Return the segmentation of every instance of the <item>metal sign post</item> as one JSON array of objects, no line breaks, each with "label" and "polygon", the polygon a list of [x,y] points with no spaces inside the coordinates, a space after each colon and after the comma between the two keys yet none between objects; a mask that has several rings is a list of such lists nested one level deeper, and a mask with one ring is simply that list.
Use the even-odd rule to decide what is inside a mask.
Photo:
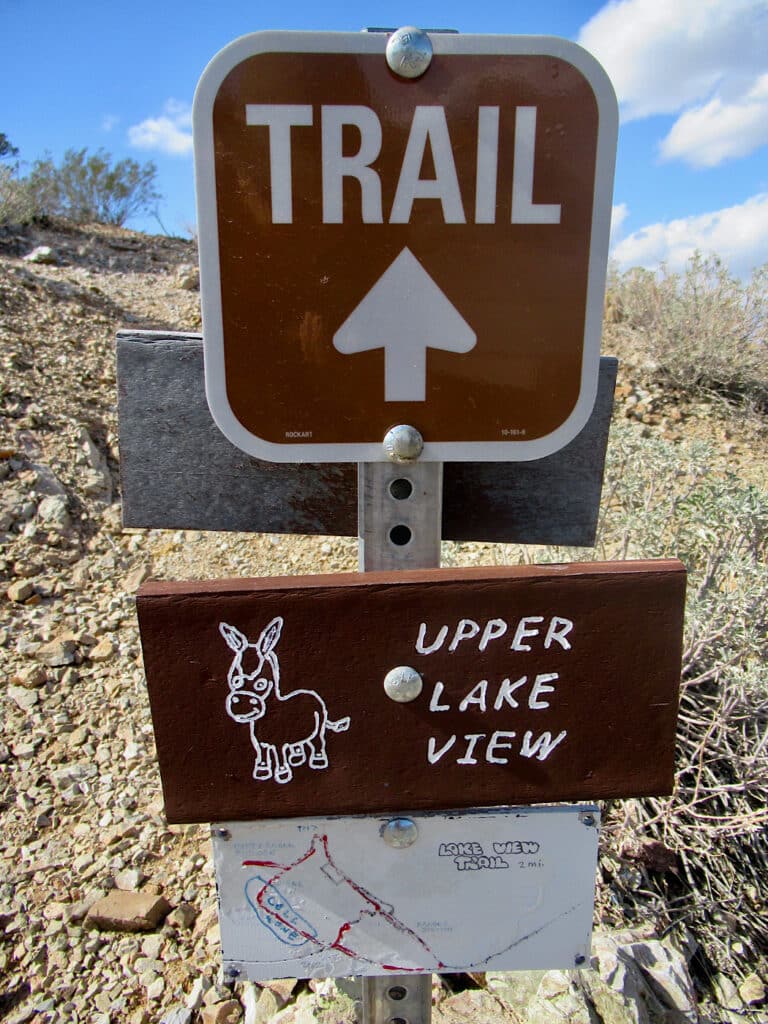
[{"label": "metal sign post", "polygon": [[[588,965],[599,813],[590,807],[542,808],[540,802],[670,791],[685,572],[678,562],[439,571],[441,539],[590,541],[593,525],[573,534],[568,499],[584,475],[580,449],[592,452],[597,484],[582,503],[595,518],[604,445],[590,441],[610,392],[610,369],[600,371],[599,341],[617,115],[612,87],[594,59],[572,43],[544,38],[439,35],[402,28],[387,41],[372,34],[261,33],[238,40],[214,58],[197,87],[194,116],[207,400],[217,427],[208,461],[197,441],[213,429],[206,411],[191,418],[192,461],[216,466],[208,487],[169,488],[207,494],[204,527],[335,533],[355,530],[344,463],[358,463],[359,574],[144,585],[136,601],[168,821],[212,821],[224,967],[230,978],[362,976],[364,1024],[430,1024],[432,972]],[[152,479],[135,526],[198,518],[201,498],[182,510]],[[150,417],[129,400],[126,369],[120,383],[122,423],[168,421],[165,390],[162,417]],[[134,338],[123,366],[146,369],[149,346]],[[519,491],[521,509],[494,495],[509,475]],[[173,371],[170,384],[188,415],[194,404]],[[174,418],[173,473],[180,442],[190,443]],[[141,432],[133,451],[163,446]],[[194,354],[173,344],[174,367]],[[490,489],[477,463],[494,463]]]},{"label": "metal sign post", "polygon": [[[439,567],[442,513],[442,463],[416,462],[422,450],[420,434],[411,426],[401,425],[392,429],[384,440],[391,462],[360,463],[358,473],[358,511],[361,571]],[[432,974],[366,977],[362,979],[364,1024],[385,1024],[389,1021],[406,1021],[410,1024],[430,1024]],[[398,681],[407,699],[408,679]]]}]

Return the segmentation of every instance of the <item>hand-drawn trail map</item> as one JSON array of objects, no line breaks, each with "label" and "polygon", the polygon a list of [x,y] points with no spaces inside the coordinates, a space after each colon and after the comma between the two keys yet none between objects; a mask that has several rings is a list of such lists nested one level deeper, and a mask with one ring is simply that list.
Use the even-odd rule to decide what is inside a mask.
[{"label": "hand-drawn trail map", "polygon": [[563,808],[515,808],[489,812],[410,815],[419,833],[410,847],[391,847],[381,835],[389,817],[323,818],[217,825],[213,831],[224,966],[237,966],[242,976],[257,980],[282,976],[317,977],[369,974],[570,968],[589,958],[599,817],[592,805]]}]

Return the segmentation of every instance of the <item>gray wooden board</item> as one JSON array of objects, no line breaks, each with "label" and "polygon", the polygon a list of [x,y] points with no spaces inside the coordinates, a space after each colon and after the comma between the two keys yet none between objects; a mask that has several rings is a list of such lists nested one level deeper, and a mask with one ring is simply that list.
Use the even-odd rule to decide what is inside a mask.
[{"label": "gray wooden board", "polygon": [[[124,526],[137,527],[342,535],[357,535],[357,475],[353,464],[275,464],[253,459],[233,446],[216,427],[210,415],[204,389],[202,336],[193,334],[125,331],[118,333],[117,356],[121,476]],[[617,364],[613,357],[602,357],[596,406],[584,430],[566,447],[544,459],[513,463],[446,463],[444,467],[442,538],[448,540],[589,545],[594,542]]]}]

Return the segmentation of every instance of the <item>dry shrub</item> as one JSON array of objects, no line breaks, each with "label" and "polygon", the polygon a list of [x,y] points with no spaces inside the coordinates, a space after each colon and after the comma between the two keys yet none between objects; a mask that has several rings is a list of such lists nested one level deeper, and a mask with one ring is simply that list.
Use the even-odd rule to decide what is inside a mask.
[{"label": "dry shrub", "polygon": [[719,258],[696,253],[689,261],[684,274],[673,273],[663,265],[657,272],[636,268],[623,274],[612,272],[607,302],[606,335],[609,342],[614,339],[619,347],[634,350],[658,380],[690,394],[703,393],[717,394],[739,402],[754,403],[764,408],[768,399],[768,264],[755,270],[746,284],[731,276]]},{"label": "dry shrub", "polygon": [[687,924],[701,945],[703,966],[741,977],[768,958],[765,894],[768,890],[768,670],[768,493],[730,476],[717,475],[711,466],[712,451],[704,442],[678,445],[644,437],[628,426],[618,426],[611,434],[597,550],[564,548],[522,549],[499,548],[498,559],[505,562],[680,557],[689,573],[677,750],[676,791],[672,798],[614,801],[605,807],[598,906],[602,923],[620,926],[650,921],[663,929]]},{"label": "dry shrub", "polygon": [[34,198],[31,194],[25,180],[18,177],[15,166],[0,166],[0,226],[29,223],[37,214]]}]

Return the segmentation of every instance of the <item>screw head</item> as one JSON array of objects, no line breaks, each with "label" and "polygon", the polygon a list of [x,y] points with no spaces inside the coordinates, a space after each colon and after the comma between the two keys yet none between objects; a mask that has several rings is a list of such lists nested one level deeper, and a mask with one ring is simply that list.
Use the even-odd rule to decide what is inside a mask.
[{"label": "screw head", "polygon": [[422,677],[416,670],[408,666],[399,666],[390,670],[385,676],[383,685],[387,694],[394,702],[406,703],[415,700],[421,693],[423,686]]},{"label": "screw head", "polygon": [[416,840],[418,836],[418,828],[412,820],[407,818],[395,818],[386,823],[382,828],[380,833],[383,839],[390,847],[400,849],[410,847]]},{"label": "screw head", "polygon": [[214,827],[212,830],[215,837],[221,840],[226,841],[231,840],[231,832],[227,829],[223,827]]},{"label": "screw head", "polygon": [[386,60],[389,67],[394,73],[403,78],[414,79],[424,75],[431,62],[433,51],[431,42],[427,33],[420,29],[412,26],[406,26],[400,28],[391,35],[386,46]]},{"label": "screw head", "polygon": [[594,827],[596,824],[596,818],[594,814],[590,812],[585,812],[579,815],[581,823],[587,827]]},{"label": "screw head", "polygon": [[423,437],[417,429],[408,425],[398,425],[391,428],[384,437],[383,446],[390,461],[397,463],[408,463],[415,462],[422,453],[424,445]]},{"label": "screw head", "polygon": [[587,960],[586,956],[582,954],[576,954],[574,957],[574,964],[578,967],[584,966],[586,964]]}]

